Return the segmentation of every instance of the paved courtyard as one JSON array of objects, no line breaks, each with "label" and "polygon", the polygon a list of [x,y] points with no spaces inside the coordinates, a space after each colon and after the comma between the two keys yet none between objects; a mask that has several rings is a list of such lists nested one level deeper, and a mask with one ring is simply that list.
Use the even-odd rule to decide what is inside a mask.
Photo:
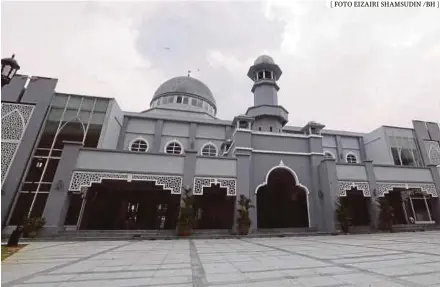
[{"label": "paved courtyard", "polygon": [[174,286],[369,286],[395,287],[400,286],[440,286],[440,232],[430,232],[340,236],[328,236],[285,238],[202,240],[142,241],[56,242],[32,243],[2,263],[2,286],[48,287],[53,286]]}]

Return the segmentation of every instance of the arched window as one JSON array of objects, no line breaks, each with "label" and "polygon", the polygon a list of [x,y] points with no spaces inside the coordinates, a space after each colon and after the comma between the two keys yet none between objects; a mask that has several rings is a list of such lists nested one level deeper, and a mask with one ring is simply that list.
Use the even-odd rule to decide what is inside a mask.
[{"label": "arched window", "polygon": [[208,143],[203,146],[201,150],[201,154],[204,156],[217,156],[217,149],[215,145],[210,143]]},{"label": "arched window", "polygon": [[357,159],[355,155],[351,153],[350,153],[346,155],[346,162],[352,164],[357,163]]},{"label": "arched window", "polygon": [[130,151],[145,152],[149,151],[148,150],[148,144],[146,140],[142,139],[135,139],[135,140],[131,142],[130,147]]},{"label": "arched window", "polygon": [[329,151],[325,151],[324,154],[324,158],[329,159],[333,159],[336,157]]},{"label": "arched window", "polygon": [[183,152],[182,145],[177,141],[170,141],[165,147],[165,152],[169,154],[182,154]]}]

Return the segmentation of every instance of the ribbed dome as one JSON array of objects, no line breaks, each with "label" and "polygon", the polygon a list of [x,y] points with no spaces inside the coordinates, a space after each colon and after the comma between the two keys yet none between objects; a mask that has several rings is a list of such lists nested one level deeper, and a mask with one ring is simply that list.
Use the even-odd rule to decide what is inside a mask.
[{"label": "ribbed dome", "polygon": [[259,56],[254,62],[254,65],[263,64],[261,63],[271,64],[275,64],[275,63],[272,57],[271,57],[267,55],[263,55]]},{"label": "ribbed dome", "polygon": [[208,102],[215,106],[216,102],[209,88],[202,82],[194,78],[186,76],[181,76],[170,79],[161,84],[154,94],[152,101],[164,95],[169,94],[182,94],[193,95],[207,101]]}]

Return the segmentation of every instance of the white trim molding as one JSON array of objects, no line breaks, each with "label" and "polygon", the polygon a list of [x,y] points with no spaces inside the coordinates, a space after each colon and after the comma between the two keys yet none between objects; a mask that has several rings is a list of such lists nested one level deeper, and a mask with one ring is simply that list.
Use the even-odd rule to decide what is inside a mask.
[{"label": "white trim molding", "polygon": [[173,153],[167,153],[167,149],[168,145],[170,145],[172,143],[178,143],[180,145],[181,149],[180,155],[181,154],[185,153],[184,152],[184,146],[180,141],[176,139],[172,139],[165,143],[164,148],[164,153],[171,154],[175,154]]},{"label": "white trim molding", "polygon": [[149,145],[148,140],[142,137],[138,137],[130,141],[128,146],[128,150],[133,151],[132,148],[133,143],[139,140],[144,141],[146,143],[147,147],[145,152],[148,152],[149,148]]},{"label": "white trim molding", "polygon": [[377,196],[379,197],[383,197],[395,188],[402,188],[406,190],[413,189],[420,189],[422,193],[426,195],[430,195],[433,197],[438,197],[438,196],[435,185],[432,183],[392,183],[378,182],[377,185]]},{"label": "white trim molding", "polygon": [[282,131],[281,133],[272,132],[258,131],[252,131],[252,134],[259,135],[276,136],[281,137],[300,138],[321,138],[324,136],[311,134],[310,135],[300,134],[287,133]]},{"label": "white trim molding", "polygon": [[194,177],[194,184],[193,195],[203,195],[203,191],[204,187],[209,187],[213,184],[219,184],[221,188],[226,188],[227,192],[227,196],[236,196],[236,179],[234,178],[224,178],[202,177]]},{"label": "white trim molding", "polygon": [[273,166],[267,173],[265,179],[265,181],[257,186],[255,190],[255,194],[257,194],[260,187],[266,186],[268,184],[268,180],[271,172],[272,172],[277,169],[284,169],[288,171],[294,178],[295,182],[295,187],[299,187],[305,190],[306,191],[306,195],[307,211],[309,227],[311,227],[310,214],[309,193],[310,195],[308,188],[300,183],[297,175],[294,171],[294,170],[287,166],[286,166],[282,160],[280,160],[280,162],[277,166]]},{"label": "white trim molding", "polygon": [[325,159],[326,154],[330,154],[332,159],[336,159],[336,158],[333,152],[328,150],[324,150],[323,152],[324,156]]},{"label": "white trim molding", "polygon": [[206,146],[210,145],[214,147],[215,149],[215,156],[218,156],[218,149],[216,145],[210,141],[202,145],[202,147],[200,149],[200,155],[205,156],[210,156],[208,155],[203,155],[203,150]]},{"label": "white trim molding", "polygon": [[272,167],[267,173],[265,179],[265,181],[257,186],[255,190],[255,194],[259,193],[258,192],[258,189],[263,186],[268,184],[268,180],[271,172],[277,169],[284,169],[288,171],[294,178],[296,186],[303,188],[307,193],[308,194],[310,193],[307,187],[303,185],[299,182],[298,176],[296,174],[290,167],[286,166],[282,160],[281,160],[279,165]]},{"label": "white trim molding", "polygon": [[148,181],[155,182],[155,184],[161,186],[165,189],[171,191],[171,194],[181,194],[182,182],[182,176],[162,175],[157,175],[138,173],[128,173],[106,172],[80,171],[74,171],[72,175],[69,187],[69,190],[72,191],[80,192],[82,188],[91,187],[93,183],[102,183],[102,180],[106,179],[111,180],[124,180],[128,182],[135,181]]},{"label": "white trim molding", "polygon": [[366,197],[371,197],[370,187],[368,182],[363,182],[343,181],[338,181],[338,196],[341,197],[346,197],[347,195],[347,191],[352,191],[350,190],[354,187],[358,190],[363,192],[363,196]]},{"label": "white trim molding", "polygon": [[324,156],[324,153],[314,152],[297,152],[281,151],[263,150],[259,150],[247,147],[235,147],[234,149],[234,153],[237,151],[243,150],[244,151],[250,151],[254,153],[272,154],[289,155],[293,155],[308,156],[315,155]]}]

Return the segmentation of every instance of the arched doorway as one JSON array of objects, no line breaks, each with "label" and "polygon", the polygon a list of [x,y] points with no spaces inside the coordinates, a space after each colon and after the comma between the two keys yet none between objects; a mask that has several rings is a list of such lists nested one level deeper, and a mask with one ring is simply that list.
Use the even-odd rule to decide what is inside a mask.
[{"label": "arched doorway", "polygon": [[266,183],[260,186],[257,190],[257,206],[258,228],[282,228],[309,227],[308,198],[308,193],[306,189],[298,183],[295,175],[292,170],[280,166],[270,171],[267,176]]}]

